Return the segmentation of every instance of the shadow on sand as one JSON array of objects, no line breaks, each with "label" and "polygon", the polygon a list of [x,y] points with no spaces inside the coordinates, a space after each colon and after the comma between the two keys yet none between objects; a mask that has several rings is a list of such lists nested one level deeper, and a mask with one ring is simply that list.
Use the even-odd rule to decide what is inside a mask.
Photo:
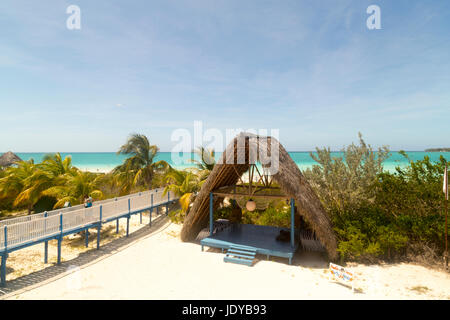
[{"label": "shadow on sand", "polygon": [[75,258],[61,263],[61,265],[54,265],[13,280],[7,282],[5,287],[0,287],[0,300],[22,292],[30,290],[37,286],[41,285],[47,282],[53,281],[69,274],[71,269],[82,268],[92,263],[105,258],[111,255],[119,252],[126,248],[138,240],[154,235],[161,232],[167,228],[170,224],[166,223],[170,220],[165,215],[161,215],[153,221],[151,228],[147,225],[132,233],[128,237],[124,236],[101,246],[99,250],[92,249],[82,253]]}]

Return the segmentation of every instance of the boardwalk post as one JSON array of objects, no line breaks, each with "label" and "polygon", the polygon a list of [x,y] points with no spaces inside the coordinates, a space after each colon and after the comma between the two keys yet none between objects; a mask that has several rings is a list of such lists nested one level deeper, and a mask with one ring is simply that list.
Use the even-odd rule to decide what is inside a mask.
[{"label": "boardwalk post", "polygon": [[291,247],[294,248],[295,246],[295,235],[294,237],[295,229],[295,220],[294,216],[295,212],[295,201],[292,197],[291,200],[291,237],[290,236],[291,243]]},{"label": "boardwalk post", "polygon": [[[88,248],[89,242],[89,237],[88,239],[89,234],[88,227],[85,231],[85,247]],[[85,211],[86,213],[86,209],[85,207]]]},{"label": "boardwalk post", "polygon": [[149,222],[150,227],[152,223],[152,219],[153,205],[153,192],[151,195],[151,204],[149,214],[150,219]]},{"label": "boardwalk post", "polygon": [[[48,241],[45,241],[44,246],[44,263],[47,264],[48,262]],[[46,234],[47,224],[47,220],[48,214],[46,210],[44,213],[45,220],[44,221],[44,234]]]},{"label": "boardwalk post", "polygon": [[169,209],[170,196],[170,192],[168,192],[168,197],[166,207],[166,217],[168,215]]},{"label": "boardwalk post", "polygon": [[[142,224],[142,210],[140,213],[140,224]],[[141,196],[141,192],[139,192],[139,198]]]},{"label": "boardwalk post", "polygon": [[85,247],[87,248],[89,244],[89,232],[87,228],[85,231]]},{"label": "boardwalk post", "polygon": [[211,191],[210,196],[210,236],[214,235],[213,234],[213,194]]},{"label": "boardwalk post", "polygon": [[[120,233],[119,232],[119,217],[116,221],[116,234]],[[115,201],[117,201],[117,198],[115,198]]]},{"label": "boardwalk post", "polygon": [[97,232],[97,251],[100,247],[100,236],[102,220],[102,204],[101,206],[100,204],[99,221]]},{"label": "boardwalk post", "polygon": [[5,251],[2,255],[1,260],[1,279],[0,283],[2,287],[5,287],[6,285],[6,260],[7,254]]},{"label": "boardwalk post", "polygon": [[63,230],[63,216],[61,212],[60,215],[60,235],[58,239],[57,254],[57,264],[60,265],[61,263],[61,249]]},{"label": "boardwalk post", "polygon": [[127,224],[126,235],[128,238],[129,234],[129,225],[130,217],[131,207],[130,198],[128,198],[128,209]]},{"label": "boardwalk post", "polygon": [[6,262],[8,254],[7,251],[7,225],[5,225],[4,228],[4,251],[2,255],[1,266],[0,275],[1,273],[0,279],[1,277],[0,282],[1,286],[4,287],[6,286]]},{"label": "boardwalk post", "polygon": [[[156,209],[156,214],[159,215],[159,206],[157,206]],[[159,190],[155,190],[156,194],[158,191]]]}]

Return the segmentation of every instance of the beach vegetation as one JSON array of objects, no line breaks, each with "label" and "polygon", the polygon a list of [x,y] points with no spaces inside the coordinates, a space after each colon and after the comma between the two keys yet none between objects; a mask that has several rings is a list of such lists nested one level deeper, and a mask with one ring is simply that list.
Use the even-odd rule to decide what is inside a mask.
[{"label": "beach vegetation", "polygon": [[245,208],[242,209],[242,223],[248,224],[261,225],[273,226],[285,228],[289,228],[291,220],[290,209],[290,205],[285,202],[287,201],[279,200],[271,201],[267,208],[263,210],[259,210],[249,211]]},{"label": "beach vegetation", "polygon": [[179,201],[181,208],[172,212],[170,216],[173,222],[182,222],[184,218],[188,213],[193,202],[195,198],[196,193],[200,190],[202,183],[201,178],[202,176],[199,172],[199,170],[179,170],[172,168],[170,168],[165,177],[166,179],[166,185],[164,191],[164,195],[170,191],[179,197]]},{"label": "beach vegetation", "polygon": [[103,192],[99,188],[97,179],[99,175],[95,173],[76,170],[76,171],[67,176],[64,184],[52,186],[41,193],[45,196],[51,196],[57,199],[54,208],[62,208],[66,202],[70,202],[72,204],[78,204],[83,202],[85,197],[89,196],[95,199],[103,199]]},{"label": "beach vegetation", "polygon": [[[329,214],[338,238],[338,251],[341,255],[342,260],[374,261],[378,259],[390,260],[401,258],[411,258],[425,261],[437,257],[443,253],[444,222],[442,188],[442,178],[446,160],[442,156],[438,162],[432,162],[426,155],[423,160],[410,161],[407,167],[397,167],[393,173],[383,170],[382,161],[390,155],[387,147],[380,148],[376,154],[372,147],[366,144],[360,135],[360,144],[352,145],[343,150],[343,158],[332,158],[328,149],[317,149],[318,156],[314,158],[319,164],[304,172]],[[406,153],[400,152],[403,156],[407,157]]]},{"label": "beach vegetation", "polygon": [[215,150],[213,149],[208,149],[202,146],[202,147],[197,148],[194,152],[199,156],[200,160],[192,160],[192,161],[200,171],[212,171],[216,162],[215,159]]},{"label": "beach vegetation", "polygon": [[429,292],[431,290],[428,287],[424,286],[416,286],[409,288],[409,290],[417,292],[419,294],[425,294]]},{"label": "beach vegetation", "polygon": [[72,164],[72,160],[70,156],[63,158],[60,153],[49,154],[45,155],[41,163],[35,164],[33,160],[21,161],[14,166],[0,169],[0,211],[4,214],[10,211],[20,212],[24,209],[30,214],[39,210],[49,210],[62,207],[68,202],[72,205],[83,203],[85,197],[89,196],[97,200],[107,197],[112,197],[166,185],[166,174],[170,166],[164,161],[154,161],[158,151],[158,147],[150,144],[146,135],[132,134],[124,145],[120,148],[118,153],[125,154],[129,156],[124,162],[109,173],[97,173],[81,171]]},{"label": "beach vegetation", "polygon": [[304,171],[305,176],[316,191],[326,209],[337,214],[353,210],[365,202],[373,203],[375,198],[375,191],[372,187],[374,183],[378,180],[378,175],[383,172],[383,161],[389,157],[390,153],[387,146],[380,147],[376,153],[363,139],[361,133],[359,133],[359,144],[352,144],[342,149],[343,157],[333,157],[330,148],[316,148],[316,154],[310,153],[311,157],[318,163],[311,168]]},{"label": "beach vegetation", "polygon": [[182,170],[178,170],[170,167],[164,177],[165,186],[164,193],[165,195],[169,190],[179,197],[180,209],[172,211],[169,215],[173,222],[180,223],[184,221],[184,217],[188,214],[197,193],[200,189],[202,185],[207,179],[215,164],[215,153],[214,149],[208,149],[203,147],[199,147],[195,151],[199,158],[199,160],[191,160],[195,167]]},{"label": "beach vegetation", "polygon": [[5,168],[3,176],[0,180],[0,196],[3,202],[7,205],[9,204],[12,207],[27,207],[28,213],[32,212],[33,204],[39,200],[35,198],[36,194],[30,187],[30,179],[33,175],[36,169],[33,159],[28,161],[22,161],[16,164],[18,165]]},{"label": "beach vegetation", "polygon": [[195,193],[199,191],[201,184],[199,180],[199,176],[194,172],[186,170],[178,170],[171,168],[166,175],[166,180],[167,184],[164,190],[164,195],[169,191],[173,192],[176,196],[181,197],[179,201],[182,209],[185,213],[188,211],[191,200]]},{"label": "beach vegetation", "polygon": [[70,156],[63,159],[59,153],[46,155],[41,163],[35,164],[33,160],[18,162],[16,166],[9,167],[4,170],[0,179],[0,198],[2,205],[1,209],[19,209],[25,208],[30,215],[36,208],[49,210],[61,207],[68,201],[73,205],[78,204],[83,202],[85,196],[89,195],[96,199],[101,199],[104,195],[99,189],[96,182],[99,174],[81,171],[72,165]]},{"label": "beach vegetation", "polygon": [[131,134],[124,145],[121,146],[117,154],[123,154],[129,157],[120,165],[113,169],[113,175],[118,185],[120,185],[122,194],[130,193],[135,187],[142,187],[146,189],[151,189],[155,187],[153,180],[156,175],[164,175],[169,168],[169,164],[165,160],[155,161],[155,159],[160,149],[155,145],[150,144],[149,140],[145,135],[139,134]]}]

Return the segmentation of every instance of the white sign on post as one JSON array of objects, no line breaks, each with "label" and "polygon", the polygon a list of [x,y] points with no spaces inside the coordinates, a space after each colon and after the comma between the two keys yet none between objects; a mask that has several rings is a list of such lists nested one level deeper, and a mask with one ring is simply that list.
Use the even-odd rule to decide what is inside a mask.
[{"label": "white sign on post", "polygon": [[329,269],[331,277],[335,279],[336,280],[341,281],[345,283],[350,284],[352,288],[352,292],[354,292],[354,280],[355,278],[353,273],[341,266],[331,263],[330,264]]}]

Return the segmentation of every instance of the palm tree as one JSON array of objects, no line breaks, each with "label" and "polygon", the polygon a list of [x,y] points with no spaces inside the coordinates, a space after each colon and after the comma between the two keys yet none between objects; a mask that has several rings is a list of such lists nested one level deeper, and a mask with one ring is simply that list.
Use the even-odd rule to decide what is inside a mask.
[{"label": "palm tree", "polygon": [[118,181],[123,184],[123,188],[128,190],[135,186],[144,186],[150,190],[152,186],[152,180],[156,173],[161,173],[165,171],[171,166],[164,160],[154,162],[159,150],[156,145],[151,145],[147,137],[141,134],[132,134],[124,145],[121,146],[117,154],[125,154],[130,156],[124,161],[123,164],[116,167],[113,172],[118,176]]},{"label": "palm tree", "polygon": [[[15,199],[13,203],[15,207],[22,205],[26,206],[29,214],[31,213],[33,206],[37,201],[35,193],[30,190],[29,181],[30,177],[36,172],[36,166],[33,160],[17,162],[17,166],[8,167],[4,171],[3,176],[0,180],[0,194],[2,198]],[[21,194],[21,199],[17,199]]]},{"label": "palm tree", "polygon": [[104,174],[98,174],[97,178],[96,179],[96,185],[98,189],[103,191],[102,192],[104,197],[109,198],[114,197],[121,194],[121,190],[122,185],[118,184],[117,181],[117,176],[115,175],[111,172],[108,173]]},{"label": "palm tree", "polygon": [[33,173],[24,180],[24,189],[17,196],[14,202],[14,206],[20,206],[27,205],[30,214],[32,208],[41,197],[48,195],[55,196],[56,200],[61,197],[55,195],[53,191],[45,192],[50,189],[54,190],[58,188],[62,190],[68,188],[68,182],[78,171],[78,169],[72,166],[71,157],[69,156],[64,159],[63,160],[59,152],[54,154],[46,154],[42,163],[36,165]]},{"label": "palm tree", "polygon": [[214,167],[216,163],[215,156],[215,149],[207,149],[203,147],[198,147],[194,152],[199,156],[200,160],[192,160],[193,163],[195,163],[197,169],[196,173],[198,178],[198,182],[200,186],[208,177],[210,173]]},{"label": "palm tree", "polygon": [[207,149],[204,147],[199,147],[194,151],[200,158],[200,160],[192,160],[192,162],[196,164],[197,168],[200,170],[206,170],[211,171],[216,163],[215,158],[215,150],[213,149]]},{"label": "palm tree", "polygon": [[43,170],[53,174],[55,176],[67,174],[71,174],[75,173],[76,169],[72,164],[72,160],[71,156],[67,156],[63,161],[61,154],[59,153],[49,154],[45,155],[43,160],[41,164],[39,165]]},{"label": "palm tree", "polygon": [[135,170],[132,169],[130,163],[126,164],[124,164],[113,169],[111,182],[117,187],[119,191],[119,195],[123,195],[131,193],[134,186]]},{"label": "palm tree", "polygon": [[101,176],[95,173],[89,172],[85,172],[77,170],[76,172],[69,176],[68,176],[66,184],[53,186],[42,192],[42,195],[55,197],[57,201],[54,206],[54,208],[62,207],[67,201],[71,203],[82,203],[85,196],[90,196],[96,199],[101,199],[103,196],[103,192],[99,189],[98,184],[99,179]]},{"label": "palm tree", "polygon": [[92,183],[95,179],[95,174],[89,173],[82,173],[77,168],[72,166],[71,158],[67,156],[64,160],[59,153],[46,155],[42,163],[38,164],[34,164],[34,160],[18,162],[17,167],[10,167],[4,170],[3,176],[0,180],[0,198],[5,199],[10,199],[14,207],[26,207],[30,215],[34,206],[43,196],[51,196],[57,199],[56,207],[61,207],[67,200],[73,203],[82,202],[84,194],[93,194],[101,198],[101,195]]},{"label": "palm tree", "polygon": [[166,175],[166,181],[168,184],[164,190],[164,195],[169,191],[174,192],[176,196],[180,197],[179,201],[181,206],[182,212],[185,213],[187,212],[192,201],[201,186],[198,176],[194,173],[186,170],[178,170],[171,168]]}]

